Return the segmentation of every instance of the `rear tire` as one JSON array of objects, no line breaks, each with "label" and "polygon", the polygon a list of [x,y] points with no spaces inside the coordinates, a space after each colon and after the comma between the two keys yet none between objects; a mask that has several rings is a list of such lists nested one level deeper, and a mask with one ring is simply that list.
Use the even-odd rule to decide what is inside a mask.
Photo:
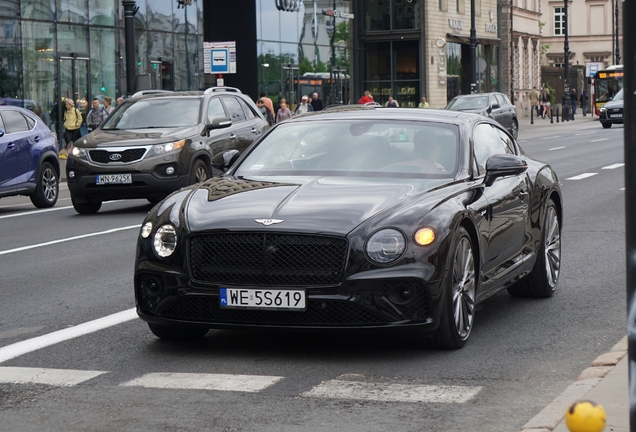
[{"label": "rear tire", "polygon": [[542,235],[541,245],[539,249],[537,259],[531,273],[518,282],[514,285],[508,288],[508,292],[515,297],[525,297],[544,298],[551,297],[554,293],[557,287],[560,273],[561,251],[561,231],[559,221],[555,204],[552,200],[548,200]]},{"label": "rear tire", "polygon": [[193,166],[192,171],[190,183],[194,184],[206,181],[210,178],[210,170],[206,163],[203,160],[199,159],[195,161]]},{"label": "rear tire", "polygon": [[463,347],[467,342],[474,324],[475,302],[477,283],[475,257],[471,238],[468,233],[463,227],[459,227],[451,249],[454,253],[445,277],[444,286],[444,304],[439,326],[431,340],[432,345],[446,349],[457,349]]},{"label": "rear tire", "polygon": [[607,123],[603,122],[605,123],[601,123],[603,127],[604,128],[606,129],[611,128],[612,124],[613,123]]},{"label": "rear tire", "polygon": [[77,213],[82,214],[94,214],[98,212],[101,207],[102,203],[100,202],[79,202],[71,195],[72,204]]},{"label": "rear tire", "polygon": [[40,208],[48,208],[52,207],[56,204],[59,194],[59,178],[58,174],[52,165],[48,162],[44,162],[41,167],[35,191],[30,197],[31,200],[35,207]]},{"label": "rear tire", "polygon": [[209,331],[209,329],[201,328],[175,327],[165,326],[156,324],[148,323],[149,328],[154,335],[161,339],[168,340],[197,340],[203,338]]}]

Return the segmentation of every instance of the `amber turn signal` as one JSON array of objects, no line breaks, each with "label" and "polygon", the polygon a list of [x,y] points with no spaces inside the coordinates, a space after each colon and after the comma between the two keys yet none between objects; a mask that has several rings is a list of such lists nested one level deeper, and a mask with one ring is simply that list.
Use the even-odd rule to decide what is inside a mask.
[{"label": "amber turn signal", "polygon": [[435,239],[435,233],[433,229],[426,227],[428,228],[422,228],[418,230],[415,234],[414,239],[417,244],[421,246],[426,246],[432,244]]}]

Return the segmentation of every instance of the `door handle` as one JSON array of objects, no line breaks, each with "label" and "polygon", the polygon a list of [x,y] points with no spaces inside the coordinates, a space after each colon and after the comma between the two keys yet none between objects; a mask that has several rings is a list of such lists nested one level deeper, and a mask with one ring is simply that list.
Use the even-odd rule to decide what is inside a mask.
[{"label": "door handle", "polygon": [[231,139],[236,139],[236,135],[233,133],[228,137]]},{"label": "door handle", "polygon": [[15,147],[15,143],[11,142],[13,143],[9,143],[7,146],[8,149],[14,149]]},{"label": "door handle", "polygon": [[525,199],[528,197],[528,192],[527,192],[523,190],[521,191],[520,191],[519,195],[520,199],[524,200]]},{"label": "door handle", "polygon": [[36,136],[35,135],[34,140],[36,143],[40,141],[40,137],[39,136]]},{"label": "door handle", "polygon": [[255,128],[252,128],[251,131],[252,133],[257,134],[258,134],[259,131]]}]

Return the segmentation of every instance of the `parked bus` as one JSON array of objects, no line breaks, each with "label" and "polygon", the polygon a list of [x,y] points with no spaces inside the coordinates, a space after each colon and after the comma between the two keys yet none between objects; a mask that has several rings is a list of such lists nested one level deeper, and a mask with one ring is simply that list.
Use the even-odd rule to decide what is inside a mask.
[{"label": "parked bus", "polygon": [[606,69],[597,71],[594,80],[594,88],[593,103],[596,115],[600,115],[600,108],[610,101],[623,86],[623,65],[614,65],[609,67]]}]

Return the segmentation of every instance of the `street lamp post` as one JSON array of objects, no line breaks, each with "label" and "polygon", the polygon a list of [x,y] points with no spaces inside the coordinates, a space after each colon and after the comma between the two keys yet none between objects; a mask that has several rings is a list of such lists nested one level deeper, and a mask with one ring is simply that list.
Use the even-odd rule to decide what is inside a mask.
[{"label": "street lamp post", "polygon": [[470,90],[471,94],[476,93],[476,65],[477,61],[476,56],[476,47],[477,43],[475,23],[475,0],[471,0],[471,17],[470,40],[470,69],[471,67],[470,76],[470,84],[471,88]]},{"label": "street lamp post", "polygon": [[562,100],[565,102],[562,108],[564,115],[567,113],[566,120],[573,119],[573,115],[567,107],[567,103],[569,96],[569,54],[568,31],[568,0],[564,0],[564,15],[563,19],[564,31],[564,70],[565,74],[564,83],[564,97]]},{"label": "street lamp post", "polygon": [[188,27],[187,10],[187,6],[192,5],[193,0],[177,0],[178,5],[176,9],[183,8],[184,10],[185,32],[185,48],[186,64],[187,86],[188,90],[192,90],[191,85],[191,72],[189,55],[188,50]]},{"label": "street lamp post", "polygon": [[138,9],[135,0],[122,0],[122,4],[124,8],[125,39],[126,57],[126,92],[130,95],[135,93],[135,63],[135,42],[134,17]]},{"label": "street lamp post", "polygon": [[615,63],[616,65],[620,64],[620,60],[621,58],[620,54],[619,37],[619,2],[618,0],[614,0],[615,16]]}]

